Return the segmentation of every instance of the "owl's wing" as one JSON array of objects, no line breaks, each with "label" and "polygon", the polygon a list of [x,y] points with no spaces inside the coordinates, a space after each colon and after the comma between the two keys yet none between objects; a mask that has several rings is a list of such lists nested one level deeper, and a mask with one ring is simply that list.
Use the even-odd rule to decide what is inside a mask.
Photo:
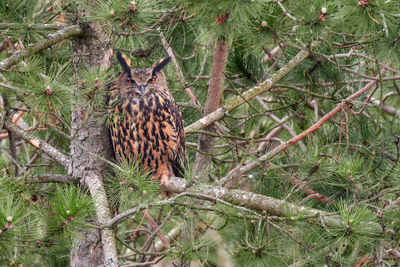
[{"label": "owl's wing", "polygon": [[170,110],[171,116],[174,120],[175,128],[177,139],[177,147],[176,156],[173,158],[169,158],[172,164],[173,171],[175,176],[183,177],[184,172],[183,169],[184,166],[187,166],[187,162],[185,148],[185,137],[183,123],[182,115],[177,104],[173,101],[172,101],[170,106]]}]

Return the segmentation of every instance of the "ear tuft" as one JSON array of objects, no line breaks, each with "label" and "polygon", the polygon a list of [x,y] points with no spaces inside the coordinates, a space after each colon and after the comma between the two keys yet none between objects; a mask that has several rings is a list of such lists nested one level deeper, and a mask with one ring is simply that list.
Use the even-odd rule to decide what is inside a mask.
[{"label": "ear tuft", "polygon": [[166,57],[157,61],[153,66],[153,73],[161,71],[170,61],[171,59],[171,57],[167,56],[169,57]]},{"label": "ear tuft", "polygon": [[130,59],[128,59],[125,55],[121,54],[122,53],[118,51],[117,54],[117,58],[124,71],[128,73],[129,75],[130,73],[130,69],[131,71],[130,64]]}]

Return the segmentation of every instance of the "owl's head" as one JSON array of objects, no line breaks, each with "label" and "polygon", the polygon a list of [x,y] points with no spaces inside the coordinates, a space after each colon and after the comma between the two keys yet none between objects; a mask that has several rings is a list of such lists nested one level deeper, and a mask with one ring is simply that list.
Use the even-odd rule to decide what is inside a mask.
[{"label": "owl's head", "polygon": [[170,56],[159,60],[149,68],[130,68],[130,60],[126,58],[119,52],[117,52],[117,58],[122,67],[123,70],[118,79],[119,85],[120,90],[124,92],[121,93],[130,94],[134,94],[140,97],[156,93],[159,91],[168,90],[166,80],[162,70],[170,61]]}]

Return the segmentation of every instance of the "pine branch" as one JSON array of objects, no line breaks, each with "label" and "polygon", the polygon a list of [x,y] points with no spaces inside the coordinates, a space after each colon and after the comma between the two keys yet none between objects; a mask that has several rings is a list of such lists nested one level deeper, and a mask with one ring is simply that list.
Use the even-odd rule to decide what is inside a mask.
[{"label": "pine branch", "polygon": [[[103,184],[103,179],[93,171],[89,171],[84,178],[85,179],[85,183],[88,187],[92,198],[95,205],[95,210],[97,221],[100,225],[104,224],[111,218],[111,214],[107,197]],[[102,249],[104,252],[105,266],[110,266],[114,267],[118,266],[118,260],[116,247],[115,234],[113,229],[107,228],[103,228],[101,231]]]},{"label": "pine branch", "polygon": [[[246,91],[240,96],[235,97],[227,103],[222,107],[193,123],[185,128],[185,134],[190,133],[203,128],[224,117],[226,112],[230,112],[244,103],[252,99],[260,94],[265,92],[271,89],[275,83],[282,79],[286,75],[290,72],[310,55],[310,50],[307,48],[301,50],[298,54],[279,70],[275,73],[270,78],[256,86]],[[311,49],[316,47],[321,43],[318,41],[311,44]]]},{"label": "pine branch", "polygon": [[70,176],[61,174],[41,174],[43,175],[33,176],[29,181],[29,182],[34,183],[48,183],[52,182],[59,183],[64,183],[66,184],[71,183],[72,179]]},{"label": "pine branch", "polygon": [[0,23],[0,30],[16,30],[24,28],[26,28],[30,30],[61,30],[67,27],[65,25],[55,24],[26,24],[26,25],[18,23]]},{"label": "pine branch", "polygon": [[67,169],[70,164],[70,159],[59,151],[58,149],[41,140],[35,136],[31,134],[28,133],[10,121],[6,119],[5,123],[4,124],[5,128],[21,138],[27,142],[28,142],[36,148],[42,151],[49,156],[54,160],[60,164],[66,169]]},{"label": "pine branch", "polygon": [[79,25],[74,25],[72,26],[66,27],[54,33],[52,33],[46,36],[46,39],[35,44],[33,46],[27,47],[25,49],[14,52],[10,57],[5,59],[0,62],[0,69],[6,69],[16,64],[21,61],[24,57],[28,57],[57,43],[70,37],[75,36],[81,35],[83,32]]},{"label": "pine branch", "polygon": [[[278,146],[261,157],[257,160],[242,167],[239,165],[230,171],[225,177],[220,180],[220,183],[223,184],[231,179],[237,175],[242,175],[263,164],[266,160],[270,159],[285,150],[290,146],[296,143],[315,131],[321,128],[322,125],[341,110],[350,102],[354,99],[362,95],[378,82],[377,80],[373,80],[361,89],[348,97],[336,106],[336,107],[323,117],[315,124],[295,137],[289,140],[285,143]],[[383,69],[381,75],[387,70]],[[375,76],[379,78],[379,75]]]},{"label": "pine branch", "polygon": [[[200,198],[211,201],[215,201],[216,198],[237,205],[253,210],[264,211],[271,215],[284,217],[290,219],[294,219],[298,216],[301,216],[304,220],[308,220],[314,223],[329,227],[345,227],[346,224],[339,215],[333,214],[320,210],[308,208],[303,206],[299,206],[286,201],[246,191],[233,189],[228,189],[223,187],[207,185],[208,184],[197,184],[189,188],[187,181],[181,178],[171,177],[169,185],[164,185],[162,189],[172,193],[180,193],[185,192],[194,193],[194,196],[202,196]],[[370,223],[369,226],[379,232],[381,228],[380,225],[376,223]]]},{"label": "pine branch", "polygon": [[160,30],[160,37],[165,50],[171,58],[171,60],[175,68],[178,75],[180,81],[184,84],[185,88],[185,91],[189,96],[194,104],[201,107],[201,106],[191,89],[190,87],[187,87],[187,83],[182,72],[181,68],[180,68],[175,56],[175,53],[171,47],[168,43],[163,33]]}]

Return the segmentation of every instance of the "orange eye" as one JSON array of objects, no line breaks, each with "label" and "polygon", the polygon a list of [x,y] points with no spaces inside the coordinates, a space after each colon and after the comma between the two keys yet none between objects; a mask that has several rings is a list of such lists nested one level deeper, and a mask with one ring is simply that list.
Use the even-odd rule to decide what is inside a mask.
[{"label": "orange eye", "polygon": [[155,83],[156,79],[156,78],[154,75],[150,80],[151,83]]},{"label": "orange eye", "polygon": [[129,79],[128,77],[127,82],[130,84],[134,83],[134,80],[130,78]]}]

